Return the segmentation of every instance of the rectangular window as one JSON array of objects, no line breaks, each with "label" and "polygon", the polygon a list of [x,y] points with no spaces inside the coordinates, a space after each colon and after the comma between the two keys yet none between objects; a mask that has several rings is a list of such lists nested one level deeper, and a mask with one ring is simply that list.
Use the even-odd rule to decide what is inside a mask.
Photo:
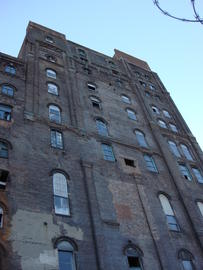
[{"label": "rectangular window", "polygon": [[75,270],[73,259],[73,253],[69,251],[66,251],[58,250],[58,254],[59,266],[59,270]]},{"label": "rectangular window", "polygon": [[145,154],[144,157],[144,161],[145,159],[147,169],[150,171],[158,173],[158,170],[154,161],[152,157],[148,155]]},{"label": "rectangular window", "polygon": [[11,119],[11,107],[6,105],[0,105],[0,118],[1,120],[10,121]]},{"label": "rectangular window", "polygon": [[54,195],[54,199],[55,213],[57,214],[66,215],[70,215],[69,203],[68,198],[63,197]]},{"label": "rectangular window", "polygon": [[184,178],[190,181],[192,180],[192,177],[188,169],[185,165],[181,164],[179,164],[179,168],[181,173]]},{"label": "rectangular window", "polygon": [[193,167],[192,170],[198,182],[203,184],[203,177],[199,170],[199,169]]},{"label": "rectangular window", "polygon": [[0,170],[0,188],[1,190],[5,190],[7,182],[9,172],[5,170]]},{"label": "rectangular window", "polygon": [[63,149],[63,142],[62,133],[56,130],[51,130],[51,146],[56,148]]},{"label": "rectangular window", "polygon": [[180,231],[180,229],[175,217],[176,216],[170,215],[166,215],[167,219],[168,226],[170,230],[175,231]]},{"label": "rectangular window", "polygon": [[128,166],[135,167],[134,160],[128,159],[124,159],[126,165]]},{"label": "rectangular window", "polygon": [[115,161],[115,159],[112,147],[111,146],[106,144],[103,144],[101,145],[102,147],[104,158],[106,160],[111,161]]},{"label": "rectangular window", "polygon": [[141,270],[140,261],[139,263],[139,258],[138,257],[134,257],[128,256],[128,260],[129,268],[132,270]]},{"label": "rectangular window", "polygon": [[182,260],[182,265],[183,263],[184,270],[193,270],[193,267],[191,261],[187,260]]}]

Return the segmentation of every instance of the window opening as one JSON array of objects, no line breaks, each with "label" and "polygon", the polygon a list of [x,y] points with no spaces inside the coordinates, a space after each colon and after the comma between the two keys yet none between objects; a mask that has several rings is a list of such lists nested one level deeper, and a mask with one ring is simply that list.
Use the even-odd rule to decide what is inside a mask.
[{"label": "window opening", "polygon": [[2,88],[1,92],[5,95],[12,97],[13,97],[14,93],[14,88],[8,85],[3,85]]},{"label": "window opening", "polygon": [[10,106],[5,105],[1,104],[0,107],[0,118],[1,120],[10,121],[11,119],[11,112],[12,110]]},{"label": "window opening", "polygon": [[124,160],[127,167],[128,166],[135,167],[134,160],[129,159],[125,158]]},{"label": "window opening", "polygon": [[184,178],[190,181],[192,181],[192,177],[188,169],[185,165],[181,164],[179,164],[179,168],[181,173]]},{"label": "window opening", "polygon": [[1,190],[5,190],[7,182],[9,172],[5,170],[0,170],[0,188]]}]

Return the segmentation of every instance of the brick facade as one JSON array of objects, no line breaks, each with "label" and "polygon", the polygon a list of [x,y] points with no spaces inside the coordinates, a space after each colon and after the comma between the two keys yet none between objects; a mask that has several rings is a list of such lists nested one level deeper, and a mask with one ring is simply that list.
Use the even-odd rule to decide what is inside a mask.
[{"label": "brick facade", "polygon": [[[201,270],[203,266],[202,254],[203,234],[203,219],[196,201],[203,202],[203,183],[195,177],[193,167],[203,173],[203,154],[194,137],[156,73],[151,71],[147,63],[117,50],[112,58],[67,40],[64,35],[30,21],[18,58],[0,54],[0,94],[1,104],[12,107],[11,120],[0,119],[0,141],[8,145],[8,158],[0,157],[0,170],[9,173],[6,179],[6,187],[0,189],[0,206],[3,210],[2,228],[0,228],[0,270],[59,270],[59,263],[57,245],[62,240],[71,243],[74,249],[73,254],[77,270],[116,270],[139,269],[130,267],[126,252],[128,248],[136,250],[141,270],[183,270],[181,250],[192,254],[190,260],[194,269]],[[67,180],[70,215],[61,215],[54,213],[53,174],[57,172],[64,174]],[[180,231],[171,230],[167,224],[166,218],[159,199],[159,194],[164,194],[169,200]],[[56,148],[51,145],[50,130],[62,133],[63,149]],[[61,117],[61,124],[49,120],[49,105],[59,106]],[[116,161],[104,160],[102,144],[111,145]],[[96,119],[102,120],[107,126],[109,136],[99,135],[96,125]],[[152,157],[159,172],[149,171],[146,166],[144,155]],[[178,164],[187,166],[192,177],[191,182],[181,175]],[[180,157],[176,158],[167,145],[169,140],[175,142],[180,152]],[[140,147],[135,131],[143,132],[148,147]],[[58,88],[58,96],[47,92],[48,83],[54,83]],[[11,85],[14,89],[13,97],[6,95],[2,90],[3,85]],[[193,160],[188,160],[181,149],[181,144],[187,145]],[[56,79],[47,77],[46,72],[48,68],[56,72]],[[15,75],[5,71],[6,66],[13,66],[16,70]],[[127,109],[135,112],[136,120],[129,119]],[[91,97],[100,100],[99,107],[92,105]],[[166,129],[158,125],[159,119],[166,123]],[[122,94],[129,98],[129,103],[122,101]],[[159,109],[159,114],[152,111],[152,105]],[[95,85],[95,89],[88,89],[88,83]],[[172,130],[171,123],[177,127],[177,133]],[[163,110],[169,111],[170,117],[164,115]],[[130,160],[132,166],[126,165],[126,159]]]}]

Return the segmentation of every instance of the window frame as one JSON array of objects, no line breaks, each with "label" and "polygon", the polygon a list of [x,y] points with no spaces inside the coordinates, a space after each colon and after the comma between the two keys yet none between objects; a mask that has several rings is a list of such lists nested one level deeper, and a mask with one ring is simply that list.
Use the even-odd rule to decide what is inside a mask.
[{"label": "window frame", "polygon": [[91,102],[93,108],[99,110],[103,109],[102,108],[101,105],[101,101],[98,97],[94,96],[90,96],[89,98]]},{"label": "window frame", "polygon": [[137,121],[137,115],[135,111],[130,108],[126,108],[127,115],[130,120]]},{"label": "window frame", "polygon": [[[167,225],[170,231],[179,232],[181,231],[180,226],[175,214],[173,207],[172,207],[170,198],[164,193],[161,193],[161,191],[158,195],[159,202],[160,202],[163,213],[164,213]],[[177,229],[174,229],[175,228]]]},{"label": "window frame", "polygon": [[16,67],[11,64],[7,64],[6,66],[5,64],[5,69],[4,70],[7,74],[16,75]]},{"label": "window frame", "polygon": [[[178,163],[180,173],[183,178],[191,182],[193,179],[192,175],[191,175],[190,171],[187,166],[187,165],[182,163]],[[183,171],[187,172],[187,174],[183,174]]]},{"label": "window frame", "polygon": [[[9,105],[0,103],[0,120],[8,122],[11,122],[12,116],[12,107]],[[6,110],[3,110],[3,106],[5,109]],[[8,119],[5,119],[6,118]]]},{"label": "window frame", "polygon": [[[50,95],[51,94],[55,96],[59,96],[59,90],[58,92],[59,88],[58,85],[52,82],[47,82],[47,91]],[[55,87],[56,91],[49,90],[52,88],[49,87],[50,85]]]},{"label": "window frame", "polygon": [[175,133],[178,133],[178,130],[176,125],[172,123],[169,123],[170,130]]},{"label": "window frame", "polygon": [[145,134],[141,131],[136,129],[135,131],[134,129],[135,136],[139,146],[143,148],[149,148],[146,138]]},{"label": "window frame", "polygon": [[189,161],[194,161],[194,160],[190,151],[187,145],[186,145],[182,143],[180,145],[181,151],[184,157]]},{"label": "window frame", "polygon": [[[51,147],[62,150],[64,149],[64,142],[63,135],[62,131],[56,130],[58,129],[51,128],[50,131]],[[57,141],[57,134],[60,134],[61,136],[61,144],[58,144]],[[55,137],[55,141],[52,141],[53,136],[52,138],[53,131],[55,134],[54,133]]]},{"label": "window frame", "polygon": [[162,110],[164,117],[171,119],[172,118],[170,114],[167,110],[164,109]]},{"label": "window frame", "polygon": [[[149,172],[155,173],[159,173],[157,166],[152,156],[148,154],[145,154],[143,155],[146,167]],[[153,166],[147,166],[148,163],[149,165],[149,161]],[[148,159],[147,161],[146,158],[150,158],[150,160]],[[153,170],[149,169],[152,168],[153,168]]]},{"label": "window frame", "polygon": [[[196,179],[198,183],[203,184],[203,178],[202,171],[200,171],[200,169],[194,166],[191,167],[194,177],[195,176]],[[201,176],[200,180],[199,178],[198,175],[199,176]]]},{"label": "window frame", "polygon": [[[116,161],[114,153],[113,148],[112,146],[106,143],[101,143],[101,146],[104,160],[112,162],[115,162]],[[109,153],[111,154],[108,154]]]},{"label": "window frame", "polygon": [[108,128],[106,121],[103,120],[99,118],[98,118],[95,120],[96,124],[97,131],[99,135],[105,136],[107,137],[109,135]]},{"label": "window frame", "polygon": [[[52,173],[53,191],[53,196],[54,208],[54,212],[56,215],[67,216],[71,216],[70,203],[70,194],[69,190],[68,179],[65,174],[60,171],[56,171]],[[57,207],[58,202],[58,199],[61,199],[61,203],[63,199],[63,203],[60,204],[62,205],[65,201],[66,207],[67,208],[62,208]],[[56,177],[59,177],[60,174],[60,178],[57,179]],[[66,211],[63,210],[65,209]],[[63,183],[62,181],[63,179]]]},{"label": "window frame", "polygon": [[159,127],[160,127],[166,130],[167,129],[168,129],[167,125],[165,121],[161,119],[158,119],[158,123]]},{"label": "window frame", "polygon": [[[15,88],[15,87],[9,84],[5,84],[5,83],[1,85],[1,94],[8,97],[13,98],[14,97],[14,93],[16,89]],[[7,93],[10,92],[8,90],[4,92],[4,88],[12,89],[12,95]]]},{"label": "window frame", "polygon": [[[0,158],[3,158],[8,159],[9,157],[9,146],[7,142],[0,140],[0,154]],[[2,150],[2,145],[4,149],[5,147],[5,149]],[[2,152],[5,154],[1,154]]]},{"label": "window frame", "polygon": [[121,94],[121,98],[122,102],[124,102],[126,104],[131,104],[131,98],[124,94]]},{"label": "window frame", "polygon": [[0,217],[1,215],[0,222],[0,229],[3,229],[4,225],[4,212],[5,212],[2,206],[0,204]]},{"label": "window frame", "polygon": [[[71,253],[71,262],[73,262],[69,265],[72,267],[68,270],[76,270],[76,255],[75,257],[76,250],[75,245],[73,245],[72,241],[70,241],[66,239],[62,239],[57,243],[56,247],[58,255],[58,268],[59,270],[63,270],[64,268],[65,267],[61,268],[60,254],[65,253]],[[66,260],[65,260],[66,262],[68,261]],[[64,246],[67,245],[66,247]],[[67,267],[66,268],[67,270]]]},{"label": "window frame", "polygon": [[62,115],[60,107],[54,104],[49,104],[48,108],[49,112],[49,120],[54,123],[59,124],[61,124],[62,120]]},{"label": "window frame", "polygon": [[170,140],[168,140],[168,142],[169,148],[171,152],[175,157],[180,158],[181,158],[181,154],[175,142]]},{"label": "window frame", "polygon": [[53,79],[57,79],[57,73],[54,69],[48,68],[46,70],[46,77],[49,78]]}]

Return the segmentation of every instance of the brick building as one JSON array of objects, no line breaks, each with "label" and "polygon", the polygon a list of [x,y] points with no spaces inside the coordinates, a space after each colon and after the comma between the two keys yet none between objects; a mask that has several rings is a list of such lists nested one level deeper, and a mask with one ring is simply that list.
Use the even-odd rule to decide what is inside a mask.
[{"label": "brick building", "polygon": [[203,154],[195,139],[158,76],[155,72],[151,71],[147,63],[117,50],[112,58],[67,40],[64,35],[34,23],[30,22],[21,49],[17,58],[0,53],[0,251],[0,270],[125,270],[129,269],[156,270],[203,270],[202,248],[203,240]]}]

